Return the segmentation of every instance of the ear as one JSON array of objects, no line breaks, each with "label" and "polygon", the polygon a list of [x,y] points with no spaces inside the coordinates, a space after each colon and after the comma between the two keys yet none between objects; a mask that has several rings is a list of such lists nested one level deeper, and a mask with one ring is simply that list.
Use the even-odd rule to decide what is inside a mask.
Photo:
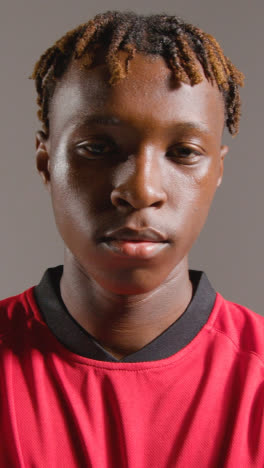
[{"label": "ear", "polygon": [[48,148],[48,138],[46,134],[42,131],[38,131],[36,135],[36,163],[37,169],[42,179],[44,184],[49,191],[50,189],[50,158]]},{"label": "ear", "polygon": [[226,145],[222,145],[220,149],[220,170],[218,179],[217,183],[217,187],[219,187],[221,185],[223,176],[224,166],[224,161],[225,157],[227,154],[229,150],[229,147]]}]

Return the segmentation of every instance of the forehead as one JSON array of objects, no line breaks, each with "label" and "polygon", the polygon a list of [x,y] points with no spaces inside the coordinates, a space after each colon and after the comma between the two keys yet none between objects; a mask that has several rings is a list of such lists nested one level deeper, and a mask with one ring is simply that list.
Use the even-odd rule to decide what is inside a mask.
[{"label": "forehead", "polygon": [[[167,66],[164,59],[159,56],[154,57],[137,53],[130,63],[130,70],[127,76],[114,86],[109,85],[110,72],[108,68],[104,63],[100,63],[88,70],[82,68],[76,62],[72,63],[60,82],[57,84],[50,108],[50,128],[59,131],[68,126],[80,124],[90,116],[97,115],[115,116],[117,120],[136,126],[143,126],[147,129],[164,129],[177,124],[181,125],[186,122],[192,122],[198,126],[206,128],[211,133],[221,137],[224,124],[224,105],[222,96],[215,84],[213,85],[205,79],[200,83],[192,87],[183,83],[176,85],[171,71]],[[125,52],[118,52],[123,66],[126,56]]]}]

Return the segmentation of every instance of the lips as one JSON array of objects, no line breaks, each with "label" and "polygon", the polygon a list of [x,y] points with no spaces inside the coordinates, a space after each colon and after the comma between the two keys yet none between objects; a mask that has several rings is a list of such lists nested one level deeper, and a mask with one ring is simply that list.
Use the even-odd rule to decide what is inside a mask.
[{"label": "lips", "polygon": [[113,231],[107,233],[102,240],[102,244],[107,252],[119,257],[128,258],[128,257],[136,259],[149,259],[155,256],[168,245],[168,241],[162,233],[152,228],[146,228],[139,231],[129,227],[123,227],[123,228]]},{"label": "lips", "polygon": [[103,239],[107,241],[114,240],[118,240],[140,242],[167,242],[166,237],[160,232],[152,228],[145,228],[140,230],[136,230],[132,228],[128,227],[124,227],[114,231],[107,232]]}]

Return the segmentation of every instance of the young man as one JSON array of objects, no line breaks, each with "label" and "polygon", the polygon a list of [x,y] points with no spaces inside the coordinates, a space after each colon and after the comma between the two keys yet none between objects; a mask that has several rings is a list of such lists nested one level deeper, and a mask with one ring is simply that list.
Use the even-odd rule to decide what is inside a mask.
[{"label": "young man", "polygon": [[264,318],[245,308],[229,302],[214,290],[204,273],[188,270],[188,254],[205,221],[216,190],[222,180],[224,160],[228,148],[221,143],[225,124],[233,135],[238,132],[240,105],[238,89],[243,80],[242,75],[226,57],[213,37],[173,16],[157,15],[146,17],[130,13],[107,12],[69,32],[41,57],[34,70],[43,129],[37,133],[37,168],[51,196],[57,226],[65,245],[65,265],[48,269],[39,284],[17,296],[2,301],[0,307],[1,353],[1,436],[0,467],[68,467],[128,468],[264,467],[264,430],[263,417],[264,395]]}]

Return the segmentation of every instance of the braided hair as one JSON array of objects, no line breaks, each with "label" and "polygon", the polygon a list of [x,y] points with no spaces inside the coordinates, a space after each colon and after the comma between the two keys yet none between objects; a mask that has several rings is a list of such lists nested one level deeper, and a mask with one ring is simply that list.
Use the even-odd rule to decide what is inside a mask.
[{"label": "braided hair", "polygon": [[[108,11],[101,14],[97,14],[94,18],[68,32],[51,47],[46,50],[35,65],[31,78],[35,80],[36,88],[38,96],[37,101],[39,108],[38,115],[47,134],[49,130],[49,104],[53,95],[58,80],[62,77],[71,61],[78,61],[81,67],[89,68],[94,64],[98,48],[105,48],[105,61],[109,69],[110,75],[109,82],[111,86],[117,85],[129,72],[129,63],[133,58],[136,52],[140,52],[151,55],[158,55],[164,58],[177,83],[182,82],[193,86],[201,82],[205,78],[212,83],[215,82],[223,96],[225,107],[225,124],[232,135],[238,134],[241,109],[241,104],[239,92],[239,86],[243,86],[244,76],[231,62],[224,54],[216,39],[193,25],[185,22],[177,16],[171,16],[163,14],[142,15],[131,12]],[[124,65],[118,56],[120,49],[128,53]],[[204,77],[200,65],[202,66]]]}]

